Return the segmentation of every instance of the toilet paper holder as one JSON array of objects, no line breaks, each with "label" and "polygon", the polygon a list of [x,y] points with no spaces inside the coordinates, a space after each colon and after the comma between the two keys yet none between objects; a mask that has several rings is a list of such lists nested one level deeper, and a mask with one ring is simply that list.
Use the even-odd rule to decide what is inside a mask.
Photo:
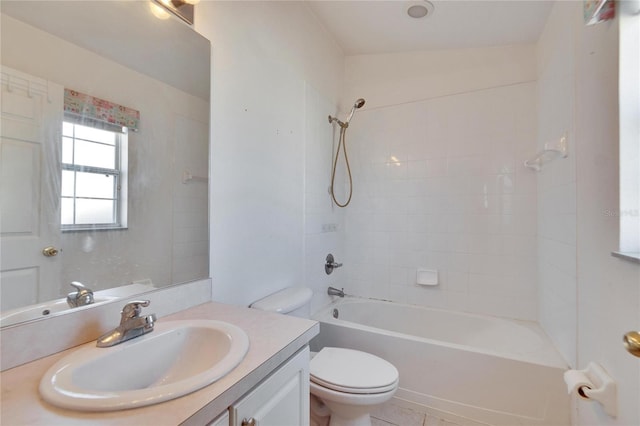
[{"label": "toilet paper holder", "polygon": [[564,378],[568,388],[568,393],[570,394],[575,392],[581,399],[599,402],[603,407],[605,412],[612,417],[617,417],[617,387],[616,383],[610,375],[605,371],[603,367],[594,362],[590,362],[585,370],[569,370],[564,373]]}]

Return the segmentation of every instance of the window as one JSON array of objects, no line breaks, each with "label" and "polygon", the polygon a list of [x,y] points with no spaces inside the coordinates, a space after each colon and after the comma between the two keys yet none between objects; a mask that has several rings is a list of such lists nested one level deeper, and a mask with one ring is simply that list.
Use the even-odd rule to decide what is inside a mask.
[{"label": "window", "polygon": [[620,252],[628,257],[640,262],[640,82],[638,78],[640,71],[640,2],[619,2],[621,8],[619,33],[620,55],[619,69],[620,123]]},{"label": "window", "polygon": [[62,135],[61,221],[62,231],[106,229],[122,229],[127,227],[127,128],[98,123],[76,122],[74,117],[65,116]]}]

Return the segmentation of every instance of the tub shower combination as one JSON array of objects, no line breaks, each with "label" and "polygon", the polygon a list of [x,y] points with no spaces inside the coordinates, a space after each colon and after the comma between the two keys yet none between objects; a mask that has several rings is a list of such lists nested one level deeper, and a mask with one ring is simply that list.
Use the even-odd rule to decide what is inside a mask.
[{"label": "tub shower combination", "polygon": [[563,380],[563,373],[568,366],[536,323],[434,309],[381,301],[346,297],[318,312],[314,317],[321,325],[320,333],[312,343],[312,351],[327,346],[350,348],[372,353],[394,364],[400,372],[400,386],[393,400],[399,405],[425,412],[430,411],[442,416],[493,425],[570,425],[569,400]]}]

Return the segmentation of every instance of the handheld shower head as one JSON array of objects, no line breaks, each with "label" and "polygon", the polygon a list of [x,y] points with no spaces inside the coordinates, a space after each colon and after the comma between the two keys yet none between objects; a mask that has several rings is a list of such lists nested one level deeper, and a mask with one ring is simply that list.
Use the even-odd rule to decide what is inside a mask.
[{"label": "handheld shower head", "polygon": [[354,114],[356,109],[360,109],[365,104],[365,100],[362,98],[358,98],[360,99],[357,99],[352,108],[345,122],[345,123],[349,123]]},{"label": "handheld shower head", "polygon": [[[337,206],[341,207],[345,207],[350,203],[353,191],[353,185],[350,166],[347,155],[346,142],[346,132],[349,126],[349,123],[356,109],[360,109],[365,104],[365,100],[359,97],[354,104],[345,122],[341,122],[337,117],[328,116],[329,123],[337,122],[340,127],[340,133],[338,145],[336,152],[335,158],[333,161],[331,179],[330,192],[332,199]],[[349,178],[349,193],[346,201],[343,205],[337,200],[334,192],[335,182],[336,168],[341,147],[343,150],[347,173]]]}]

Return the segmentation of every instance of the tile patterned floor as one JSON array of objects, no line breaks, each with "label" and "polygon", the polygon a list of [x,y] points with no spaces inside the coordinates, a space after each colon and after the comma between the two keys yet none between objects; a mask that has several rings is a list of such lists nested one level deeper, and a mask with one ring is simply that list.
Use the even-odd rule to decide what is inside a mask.
[{"label": "tile patterned floor", "polygon": [[389,402],[377,408],[372,411],[371,416],[372,426],[463,426],[458,424],[426,414],[418,412],[396,405],[391,402]]},{"label": "tile patterned floor", "polygon": [[[423,413],[418,412],[402,407],[396,405],[389,401],[371,412],[371,420],[372,426],[463,426],[458,424]],[[320,418],[314,415],[312,410],[311,419],[311,426],[328,426],[329,417]]]}]

